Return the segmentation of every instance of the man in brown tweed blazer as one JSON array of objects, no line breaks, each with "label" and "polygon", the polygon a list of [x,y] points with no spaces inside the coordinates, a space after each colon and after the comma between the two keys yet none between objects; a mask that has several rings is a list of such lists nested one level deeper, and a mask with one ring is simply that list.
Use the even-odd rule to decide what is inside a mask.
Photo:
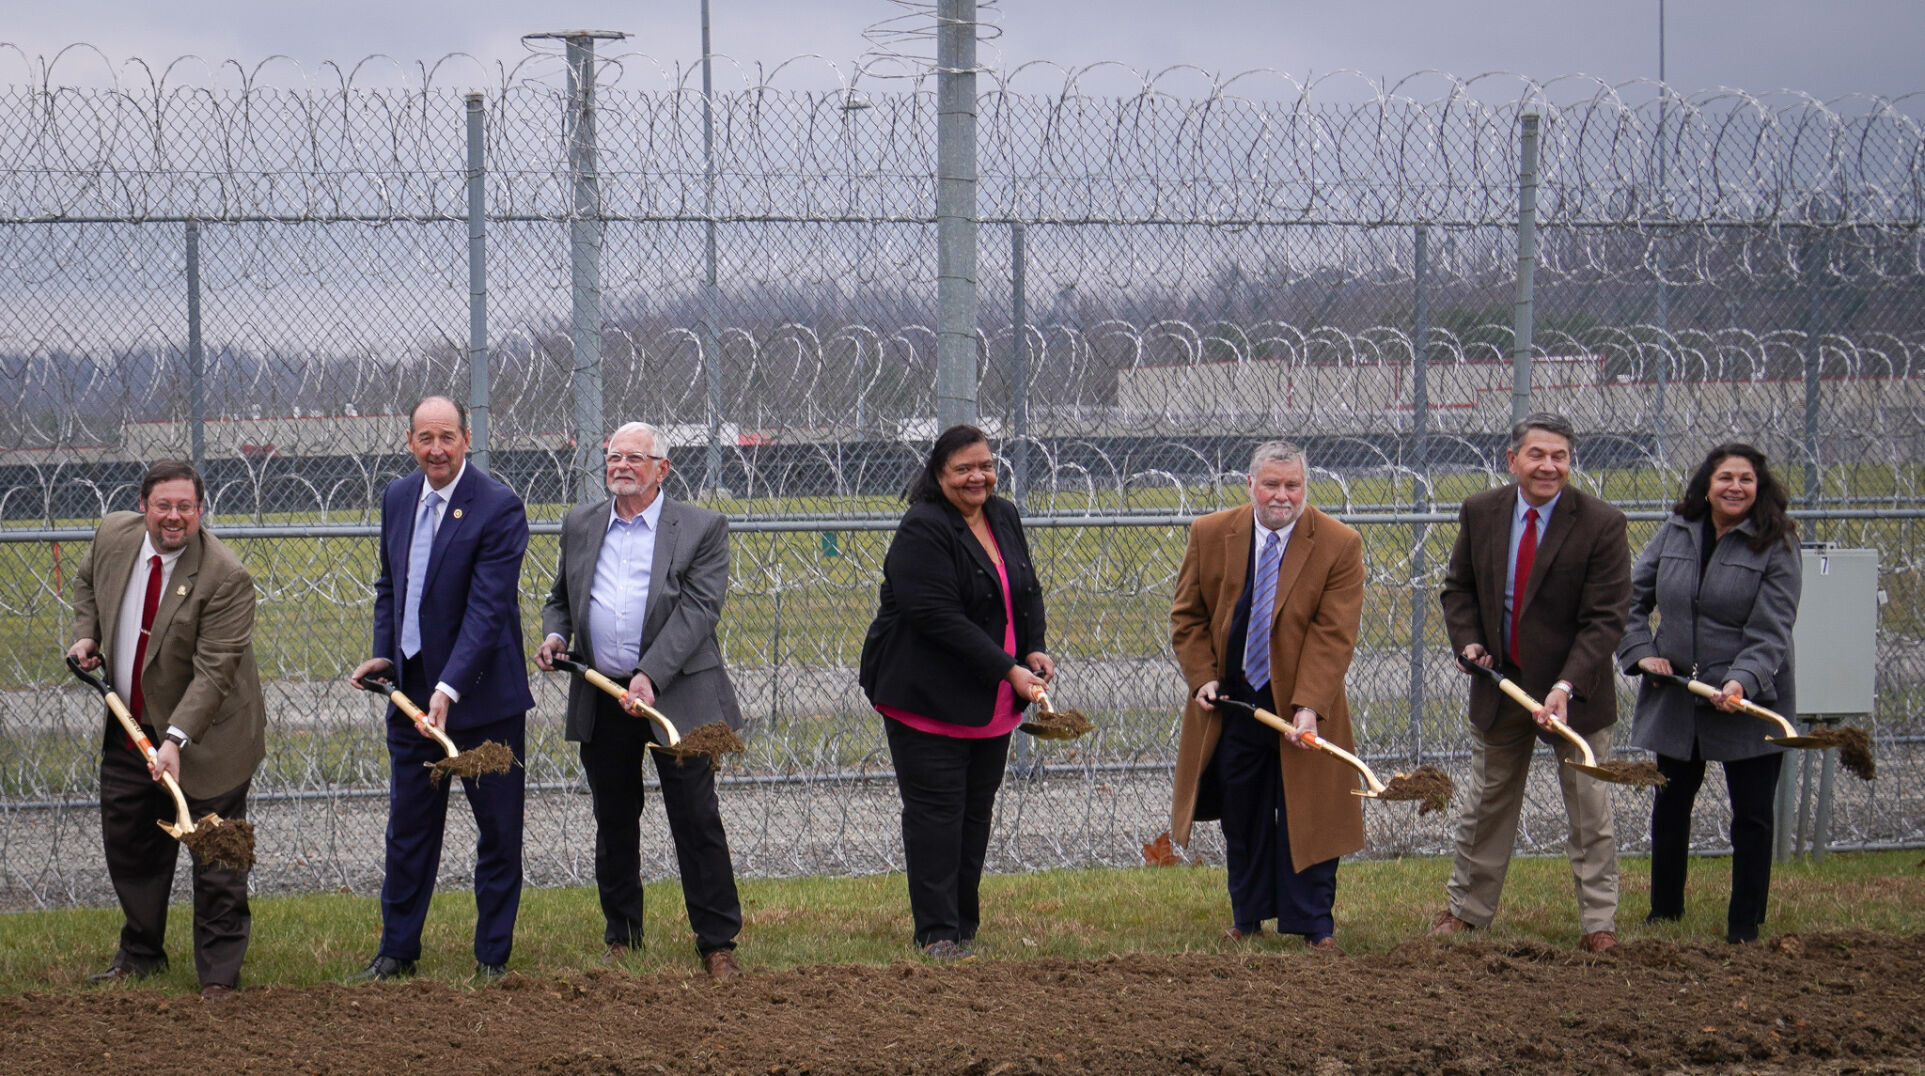
[{"label": "man in brown tweed blazer", "polygon": [[[143,477],[137,512],[114,512],[104,518],[76,575],[72,656],[89,670],[107,663],[115,689],[158,745],[158,768],[151,770],[110,714],[104,718],[100,793],[107,867],[126,920],[110,969],[91,978],[101,982],[143,978],[167,967],[163,939],[179,843],[155,824],[176,819],[173,799],[159,782],[159,770],[177,778],[195,820],[212,811],[226,819],[244,819],[251,777],[264,755],[265,704],[251,641],[257,592],[250,575],[232,551],[201,526],[205,484],[191,465],[160,460]],[[203,996],[215,1001],[236,990],[251,927],[246,874],[221,865],[194,864],[194,957]],[[144,633],[140,624],[151,605],[151,623]]]}]

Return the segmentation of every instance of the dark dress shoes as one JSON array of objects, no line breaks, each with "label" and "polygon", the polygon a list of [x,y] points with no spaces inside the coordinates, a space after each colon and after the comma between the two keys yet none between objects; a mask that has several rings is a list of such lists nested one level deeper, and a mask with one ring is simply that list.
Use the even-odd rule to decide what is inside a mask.
[{"label": "dark dress shoes", "polygon": [[114,963],[105,971],[89,975],[86,980],[92,984],[111,984],[144,979],[167,970],[168,965],[164,959],[146,967],[128,966],[117,957]]},{"label": "dark dress shoes", "polygon": [[348,977],[349,982],[386,981],[413,977],[416,973],[416,962],[411,960],[400,960],[386,956],[377,956],[364,968]]},{"label": "dark dress shoes", "polygon": [[478,962],[476,968],[476,974],[483,982],[492,982],[500,979],[507,973],[506,962],[492,964]]}]

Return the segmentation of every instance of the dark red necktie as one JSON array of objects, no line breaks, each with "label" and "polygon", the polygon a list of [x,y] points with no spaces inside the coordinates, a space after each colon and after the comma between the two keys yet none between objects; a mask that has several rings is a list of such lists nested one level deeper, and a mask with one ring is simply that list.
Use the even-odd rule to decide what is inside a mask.
[{"label": "dark red necktie", "polygon": [[161,556],[155,555],[150,559],[149,570],[140,623],[140,630],[133,660],[130,684],[130,710],[137,721],[143,718],[144,701],[142,687],[142,669],[150,635],[160,598],[162,583]]},{"label": "dark red necktie", "polygon": [[1518,544],[1513,585],[1513,604],[1508,651],[1508,655],[1513,664],[1517,663],[1518,629],[1527,584],[1533,565],[1538,542],[1537,510],[1531,507],[1526,513],[1524,529]]}]

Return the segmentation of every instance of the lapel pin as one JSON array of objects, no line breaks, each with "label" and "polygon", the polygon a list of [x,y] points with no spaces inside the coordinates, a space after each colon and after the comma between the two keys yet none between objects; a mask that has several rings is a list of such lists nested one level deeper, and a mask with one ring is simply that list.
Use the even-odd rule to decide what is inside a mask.
[{"label": "lapel pin", "polygon": [[453,518],[458,519],[462,518],[463,510],[459,508],[453,509]]},{"label": "lapel pin", "polygon": [[184,597],[188,593],[185,583],[177,586],[176,595]]}]

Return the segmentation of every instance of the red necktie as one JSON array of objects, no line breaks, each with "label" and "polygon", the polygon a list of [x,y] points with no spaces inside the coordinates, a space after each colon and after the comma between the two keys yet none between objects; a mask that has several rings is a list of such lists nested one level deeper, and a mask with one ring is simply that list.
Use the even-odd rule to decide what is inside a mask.
[{"label": "red necktie", "polygon": [[1527,584],[1533,565],[1538,542],[1537,527],[1538,514],[1536,508],[1529,508],[1526,513],[1524,529],[1518,544],[1513,585],[1513,606],[1508,649],[1508,654],[1513,664],[1517,663],[1518,629]]},{"label": "red necktie", "polygon": [[161,556],[155,555],[149,560],[149,570],[140,624],[140,630],[134,656],[130,685],[130,711],[138,721],[143,717],[142,668],[151,630],[160,598],[162,583]]}]

